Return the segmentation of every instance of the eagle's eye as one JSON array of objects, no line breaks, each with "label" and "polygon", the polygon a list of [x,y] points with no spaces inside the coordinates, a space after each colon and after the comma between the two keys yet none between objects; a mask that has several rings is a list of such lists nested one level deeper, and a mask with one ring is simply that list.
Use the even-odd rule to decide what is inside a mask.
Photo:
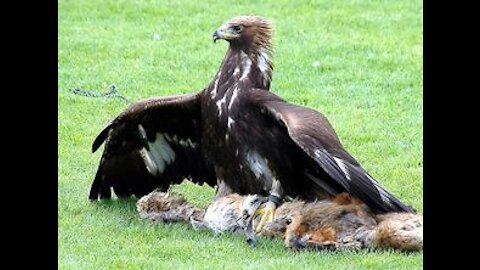
[{"label": "eagle's eye", "polygon": [[240,33],[243,29],[244,28],[240,25],[233,25],[232,28],[235,32]]}]

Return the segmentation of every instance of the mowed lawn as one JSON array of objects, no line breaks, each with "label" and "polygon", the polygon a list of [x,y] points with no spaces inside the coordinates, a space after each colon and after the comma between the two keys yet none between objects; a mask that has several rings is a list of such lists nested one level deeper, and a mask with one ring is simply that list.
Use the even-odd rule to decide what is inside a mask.
[{"label": "mowed lawn", "polygon": [[[284,248],[280,240],[261,239],[259,246],[250,249],[242,235],[228,234],[217,236],[208,231],[195,231],[182,224],[158,225],[138,218],[135,208],[135,199],[94,203],[87,199],[90,186],[96,171],[101,152],[91,154],[91,143],[104,124],[128,105],[120,99],[106,98],[90,98],[74,95],[68,90],[76,88],[104,91],[114,83],[120,92],[132,100],[159,95],[197,92],[208,84],[218,68],[228,46],[226,42],[212,43],[212,33],[221,23],[234,16],[248,14],[262,15],[271,18],[275,25],[275,53],[272,91],[293,103],[317,109],[328,117],[346,148],[387,189],[423,213],[423,125],[422,84],[423,74],[422,1],[292,1],[286,0],[254,1],[178,1],[60,0],[58,15],[58,263],[61,269],[422,269],[423,253],[405,254],[388,251],[345,253],[323,252],[292,252]],[[199,186],[186,182],[172,188],[180,192],[197,205],[206,206],[213,197],[215,190],[206,186]]]}]

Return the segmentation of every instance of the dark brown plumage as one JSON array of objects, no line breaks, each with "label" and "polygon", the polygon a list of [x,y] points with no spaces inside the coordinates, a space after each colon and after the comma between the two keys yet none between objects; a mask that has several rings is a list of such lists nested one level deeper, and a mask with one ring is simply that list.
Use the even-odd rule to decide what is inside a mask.
[{"label": "dark brown plumage", "polygon": [[198,94],[153,98],[135,103],[105,127],[95,141],[93,147],[94,152],[105,140],[106,144],[90,194],[90,199],[111,197],[110,186],[118,196],[143,195],[157,187],[165,189],[172,183],[179,183],[185,177],[196,183],[205,183],[218,188],[217,195],[222,196],[230,193],[271,195],[271,199],[287,195],[308,200],[328,198],[342,192],[347,192],[365,203],[375,212],[413,211],[380,186],[343,147],[330,123],[321,113],[308,108],[290,104],[269,91],[272,77],[272,26],[268,20],[255,16],[242,16],[231,19],[218,28],[213,35],[214,40],[223,39],[229,42],[230,46],[218,71],[209,85]]}]

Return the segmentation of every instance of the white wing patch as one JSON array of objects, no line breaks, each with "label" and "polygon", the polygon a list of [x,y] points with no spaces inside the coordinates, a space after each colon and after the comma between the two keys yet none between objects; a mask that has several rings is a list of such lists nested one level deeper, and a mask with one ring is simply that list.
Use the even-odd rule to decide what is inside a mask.
[{"label": "white wing patch", "polygon": [[230,117],[228,117],[227,124],[228,129],[232,128],[231,127],[235,122],[235,120],[234,120]]},{"label": "white wing patch", "polygon": [[234,69],[233,76],[236,77],[237,76],[240,70],[239,67],[237,67]]},{"label": "white wing patch", "polygon": [[[254,174],[257,179],[259,179],[263,175],[265,180],[270,181],[272,180],[272,172],[268,165],[268,160],[263,157],[255,151],[249,151],[246,156],[246,159],[248,163],[250,169]],[[271,186],[271,183],[266,183],[267,186]]]},{"label": "white wing patch", "polygon": [[197,143],[192,142],[190,138],[186,139],[188,140],[180,140],[179,143],[181,146],[186,147],[196,148],[198,146]]},{"label": "white wing patch", "polygon": [[173,135],[173,137],[165,133],[164,136],[167,142],[172,142],[176,144],[180,144],[181,146],[186,147],[196,148],[198,145],[197,143],[193,142],[192,141],[190,138],[185,139],[187,140],[179,139],[177,135]]},{"label": "white wing patch", "polygon": [[[166,166],[172,163],[175,159],[175,153],[165,138],[164,134],[160,133],[157,133],[154,142],[147,142],[148,144],[149,150],[142,148],[139,152],[145,163],[146,167],[150,174],[155,176],[164,172]],[[169,139],[171,138],[167,137]]]},{"label": "white wing patch", "polygon": [[266,87],[271,78],[270,78],[269,74],[271,71],[271,65],[270,67],[271,60],[269,59],[269,55],[266,49],[265,48],[261,48],[257,57],[257,64],[258,68],[262,74],[263,76],[262,80],[263,86],[265,86]]},{"label": "white wing patch", "polygon": [[227,97],[226,93],[223,98],[217,101],[216,103],[217,109],[218,107],[219,116],[221,116],[222,112],[222,106],[225,102],[226,104],[226,95]]},{"label": "white wing patch", "polygon": [[211,93],[210,94],[212,99],[214,99],[216,97],[218,85],[220,77],[222,72],[220,70],[219,73],[217,75],[214,85],[214,87]]},{"label": "white wing patch", "polygon": [[344,172],[345,175],[348,180],[351,180],[350,174],[343,160],[339,158],[335,157],[333,157],[335,161],[343,172]]},{"label": "white wing patch", "polygon": [[269,64],[268,66],[269,61],[267,51],[264,49],[266,48],[262,48],[261,47],[260,52],[257,58],[257,62],[259,70],[265,75],[266,72],[269,68]]},{"label": "white wing patch", "polygon": [[238,85],[237,85],[234,90],[233,93],[229,102],[228,109],[230,110],[234,102],[238,95],[239,90]]},{"label": "white wing patch", "polygon": [[245,54],[242,50],[241,55],[242,62],[243,68],[243,72],[241,78],[240,76],[240,80],[242,80],[248,77],[251,68],[252,62],[248,56],[249,55]]},{"label": "white wing patch", "polygon": [[140,155],[144,161],[147,169],[149,173],[155,176],[156,176],[158,172],[158,168],[153,160],[153,159],[149,152],[144,148],[142,148],[139,152]]},{"label": "white wing patch", "polygon": [[371,177],[372,176],[367,175],[367,176],[372,182],[375,186],[377,190],[378,190],[381,197],[384,202],[390,205],[392,204],[392,203],[389,197],[389,194],[380,186],[376,180]]},{"label": "white wing patch", "polygon": [[163,173],[166,166],[172,163],[175,159],[175,153],[168,143],[165,139],[164,135],[161,133],[156,133],[156,137],[154,142],[148,142],[149,148],[150,148],[150,152],[154,158],[156,164],[158,168],[158,173]]}]

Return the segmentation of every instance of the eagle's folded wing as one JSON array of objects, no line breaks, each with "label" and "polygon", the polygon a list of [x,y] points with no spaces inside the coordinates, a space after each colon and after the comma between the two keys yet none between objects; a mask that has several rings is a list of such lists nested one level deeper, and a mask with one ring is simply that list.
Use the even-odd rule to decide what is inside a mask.
[{"label": "eagle's folded wing", "polygon": [[[387,191],[361,167],[359,163],[344,149],[333,128],[325,116],[314,110],[286,102],[271,92],[257,90],[250,93],[253,106],[257,106],[260,112],[271,117],[272,121],[284,127],[289,136],[302,151],[317,164],[317,168],[310,168],[307,178],[315,182],[317,187],[333,195],[345,191],[360,199],[376,212],[413,212],[412,208],[404,204]],[[328,177],[323,174],[314,174],[320,169],[327,173]]]}]

